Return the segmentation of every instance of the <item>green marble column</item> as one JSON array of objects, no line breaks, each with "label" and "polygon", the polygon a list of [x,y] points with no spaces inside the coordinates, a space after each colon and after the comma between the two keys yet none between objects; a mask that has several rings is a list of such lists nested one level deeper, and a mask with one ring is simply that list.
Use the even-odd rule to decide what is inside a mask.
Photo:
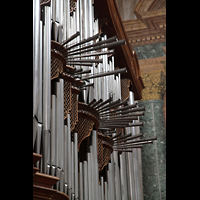
[{"label": "green marble column", "polygon": [[143,190],[144,200],[166,200],[166,137],[164,120],[163,109],[163,100],[147,100],[145,101],[140,101],[138,106],[145,106],[145,115],[140,117],[140,121],[144,121],[144,125],[140,128],[145,137],[157,136],[157,140],[152,143],[154,144],[147,144],[143,145],[142,152],[142,168],[143,186]]}]

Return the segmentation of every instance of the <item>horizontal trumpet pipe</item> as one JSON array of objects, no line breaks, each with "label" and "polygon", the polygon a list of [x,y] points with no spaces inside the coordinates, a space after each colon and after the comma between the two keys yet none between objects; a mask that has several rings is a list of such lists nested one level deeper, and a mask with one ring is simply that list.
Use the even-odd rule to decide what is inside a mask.
[{"label": "horizontal trumpet pipe", "polygon": [[140,107],[131,109],[127,109],[127,110],[121,112],[117,111],[117,112],[112,111],[105,113],[101,113],[101,117],[109,116],[116,115],[124,114],[131,113],[132,114],[137,111],[144,111],[145,109],[145,107],[144,106]]},{"label": "horizontal trumpet pipe", "polygon": [[120,133],[116,135],[110,138],[112,139],[116,138],[122,135],[122,133]]},{"label": "horizontal trumpet pipe", "polygon": [[126,100],[118,103],[118,104],[111,106],[110,107],[99,110],[100,113],[105,111],[108,110],[109,110],[116,107],[127,104],[128,99]]},{"label": "horizontal trumpet pipe", "polygon": [[132,150],[128,150],[120,149],[113,149],[113,151],[117,151],[128,152],[132,152]]},{"label": "horizontal trumpet pipe", "polygon": [[97,46],[99,46],[103,44],[106,44],[111,42],[116,41],[117,37],[115,36],[110,38],[106,40],[104,40],[96,43],[90,44],[92,45],[85,46],[81,48],[71,51],[68,52],[69,54],[75,52],[86,49],[91,48]]},{"label": "horizontal trumpet pipe", "polygon": [[64,41],[62,41],[64,42],[60,45],[63,46],[77,37],[80,36],[80,32],[78,30],[76,33],[69,38]]},{"label": "horizontal trumpet pipe", "polygon": [[120,137],[114,139],[114,142],[120,140],[131,136],[131,133],[124,135]]},{"label": "horizontal trumpet pipe", "polygon": [[138,116],[144,115],[144,112],[139,112],[141,113],[133,113],[125,115],[121,115],[119,114],[115,116],[112,116],[102,117],[101,120],[106,120],[111,119],[115,120],[120,119],[132,118],[136,120],[137,120]]},{"label": "horizontal trumpet pipe", "polygon": [[[94,103],[91,107],[93,107],[93,108],[99,104],[104,100],[100,99],[98,101]],[[93,82],[93,84],[94,84],[94,83]]]},{"label": "horizontal trumpet pipe", "polygon": [[99,109],[98,110],[100,113],[102,109],[103,111],[103,109],[112,107],[112,106],[117,104],[120,103],[121,100],[119,99],[115,101]]},{"label": "horizontal trumpet pipe", "polygon": [[[135,143],[144,142],[148,141],[157,140],[157,137],[155,136],[151,137],[138,140],[136,140],[128,142],[122,144],[121,145],[126,144],[130,144]],[[119,144],[117,144],[119,145],[121,144]]]},{"label": "horizontal trumpet pipe", "polygon": [[112,75],[120,73],[125,73],[126,72],[126,68],[121,68],[123,69],[113,70],[114,71],[100,73],[96,75],[88,76],[83,77],[81,80],[90,79],[101,77],[105,76]]},{"label": "horizontal trumpet pipe", "polygon": [[66,51],[79,45],[81,45],[85,43],[98,38],[99,37],[99,33],[95,34],[97,35],[93,35],[93,36],[83,40],[73,45],[66,48],[66,49],[62,51],[60,52]]},{"label": "horizontal trumpet pipe", "polygon": [[143,133],[133,136],[130,135],[129,137],[120,139],[119,137],[119,140],[115,140],[114,143],[123,142],[129,140],[130,140],[140,137],[144,136],[143,135]]},{"label": "horizontal trumpet pipe", "polygon": [[130,143],[129,144],[125,143],[114,145],[113,146],[114,149],[115,147],[118,148],[129,148],[136,145],[150,144],[154,143],[152,142],[154,141],[146,141],[144,142]]},{"label": "horizontal trumpet pipe", "polygon": [[83,85],[79,88],[83,89],[82,88],[94,86],[94,83],[90,83],[92,84]]},{"label": "horizontal trumpet pipe", "polygon": [[68,56],[75,55],[91,51],[93,51],[105,48],[113,48],[121,45],[126,44],[125,39],[124,39],[122,40],[121,40],[113,42],[103,45],[98,46],[93,48],[82,51],[80,51],[72,53],[68,53]]},{"label": "horizontal trumpet pipe", "polygon": [[72,72],[67,72],[70,73],[71,75],[74,74],[75,74],[83,71],[82,67],[81,69],[76,69],[75,67],[76,70]]},{"label": "horizontal trumpet pipe", "polygon": [[113,50],[104,51],[95,53],[80,55],[82,56],[71,56],[73,57],[69,56],[68,56],[66,60],[69,60],[79,58],[88,57],[93,56],[97,56],[109,54],[114,54],[114,50],[112,49]]},{"label": "horizontal trumpet pipe", "polygon": [[80,72],[76,72],[73,74],[77,75],[80,74],[91,73],[91,70],[83,70]]},{"label": "horizontal trumpet pipe", "polygon": [[139,123],[134,123],[130,124],[130,123],[126,125],[111,124],[105,125],[100,125],[99,128],[122,128],[136,126],[142,126],[143,124],[143,122],[137,122]]},{"label": "horizontal trumpet pipe", "polygon": [[[137,103],[134,103],[134,104],[120,108],[117,109],[109,112],[110,113],[115,113],[121,111],[127,110],[131,108],[134,108],[136,107]],[[109,113],[107,112],[103,113],[100,115],[105,115]],[[133,109],[131,110],[135,111]],[[140,106],[139,108],[141,108]]]},{"label": "horizontal trumpet pipe", "polygon": [[92,67],[93,65],[93,63],[81,63],[75,62],[71,62],[67,64],[71,66],[72,65],[86,66],[88,66]]},{"label": "horizontal trumpet pipe", "polygon": [[113,149],[117,150],[122,149],[126,149],[139,148],[143,148],[143,145],[131,145],[133,146],[125,147],[113,147]]},{"label": "horizontal trumpet pipe", "polygon": [[71,60],[73,61],[67,60],[67,63],[76,62],[78,62],[83,63],[81,62],[88,63],[103,63],[103,59],[83,59],[79,60]]},{"label": "horizontal trumpet pipe", "polygon": [[90,106],[97,101],[95,100],[97,99],[94,99],[87,105]]},{"label": "horizontal trumpet pipe", "polygon": [[112,102],[112,98],[110,96],[110,98],[104,101],[97,106],[96,106],[93,108],[97,109],[110,102],[111,100]]}]

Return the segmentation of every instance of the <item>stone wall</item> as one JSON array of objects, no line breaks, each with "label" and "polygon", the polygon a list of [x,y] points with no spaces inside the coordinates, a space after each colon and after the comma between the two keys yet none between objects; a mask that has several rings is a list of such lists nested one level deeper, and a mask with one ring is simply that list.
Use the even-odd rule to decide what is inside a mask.
[{"label": "stone wall", "polygon": [[140,117],[140,121],[144,122],[144,125],[139,130],[147,137],[157,136],[157,140],[152,143],[154,144],[147,144],[143,146],[142,151],[142,168],[143,186],[143,190],[144,200],[166,200],[166,138],[164,121],[163,112],[163,100],[148,100],[146,101],[140,101],[138,106],[145,106],[145,115]]}]

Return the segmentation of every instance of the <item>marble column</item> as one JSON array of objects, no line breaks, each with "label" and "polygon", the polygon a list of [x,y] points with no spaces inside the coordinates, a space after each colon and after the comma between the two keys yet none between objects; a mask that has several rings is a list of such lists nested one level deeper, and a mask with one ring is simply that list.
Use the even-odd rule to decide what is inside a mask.
[{"label": "marble column", "polygon": [[142,154],[142,168],[143,186],[143,190],[144,200],[166,200],[166,137],[164,119],[163,109],[163,105],[164,101],[160,99],[156,99],[154,100],[139,101],[139,106],[145,106],[145,115],[140,117],[140,121],[144,121],[144,125],[140,128],[142,133],[144,133],[144,137],[157,136],[157,140],[152,143],[154,144],[149,144],[143,145]]}]

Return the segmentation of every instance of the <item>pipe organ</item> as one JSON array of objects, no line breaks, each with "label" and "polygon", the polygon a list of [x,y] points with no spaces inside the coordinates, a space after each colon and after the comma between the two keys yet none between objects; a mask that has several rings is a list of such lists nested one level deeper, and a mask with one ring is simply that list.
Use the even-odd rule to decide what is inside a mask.
[{"label": "pipe organ", "polygon": [[[143,199],[141,187],[140,152],[141,145],[152,143],[155,137],[145,138],[138,128],[144,124],[138,121],[138,116],[143,115],[145,107],[138,107],[134,97],[134,80],[129,68],[120,64],[120,56],[124,51],[118,49],[127,46],[127,38],[120,38],[118,34],[110,36],[110,31],[105,28],[106,20],[95,15],[100,1],[84,0],[39,0],[33,0],[33,150],[34,158],[38,156],[38,161],[34,163],[33,184],[33,199],[40,199],[44,190],[43,198],[52,192],[52,199],[93,200],[128,200]],[[45,189],[43,184],[39,183],[39,177],[48,178],[54,180],[49,190]],[[142,85],[138,70],[136,69],[138,81]]]}]

